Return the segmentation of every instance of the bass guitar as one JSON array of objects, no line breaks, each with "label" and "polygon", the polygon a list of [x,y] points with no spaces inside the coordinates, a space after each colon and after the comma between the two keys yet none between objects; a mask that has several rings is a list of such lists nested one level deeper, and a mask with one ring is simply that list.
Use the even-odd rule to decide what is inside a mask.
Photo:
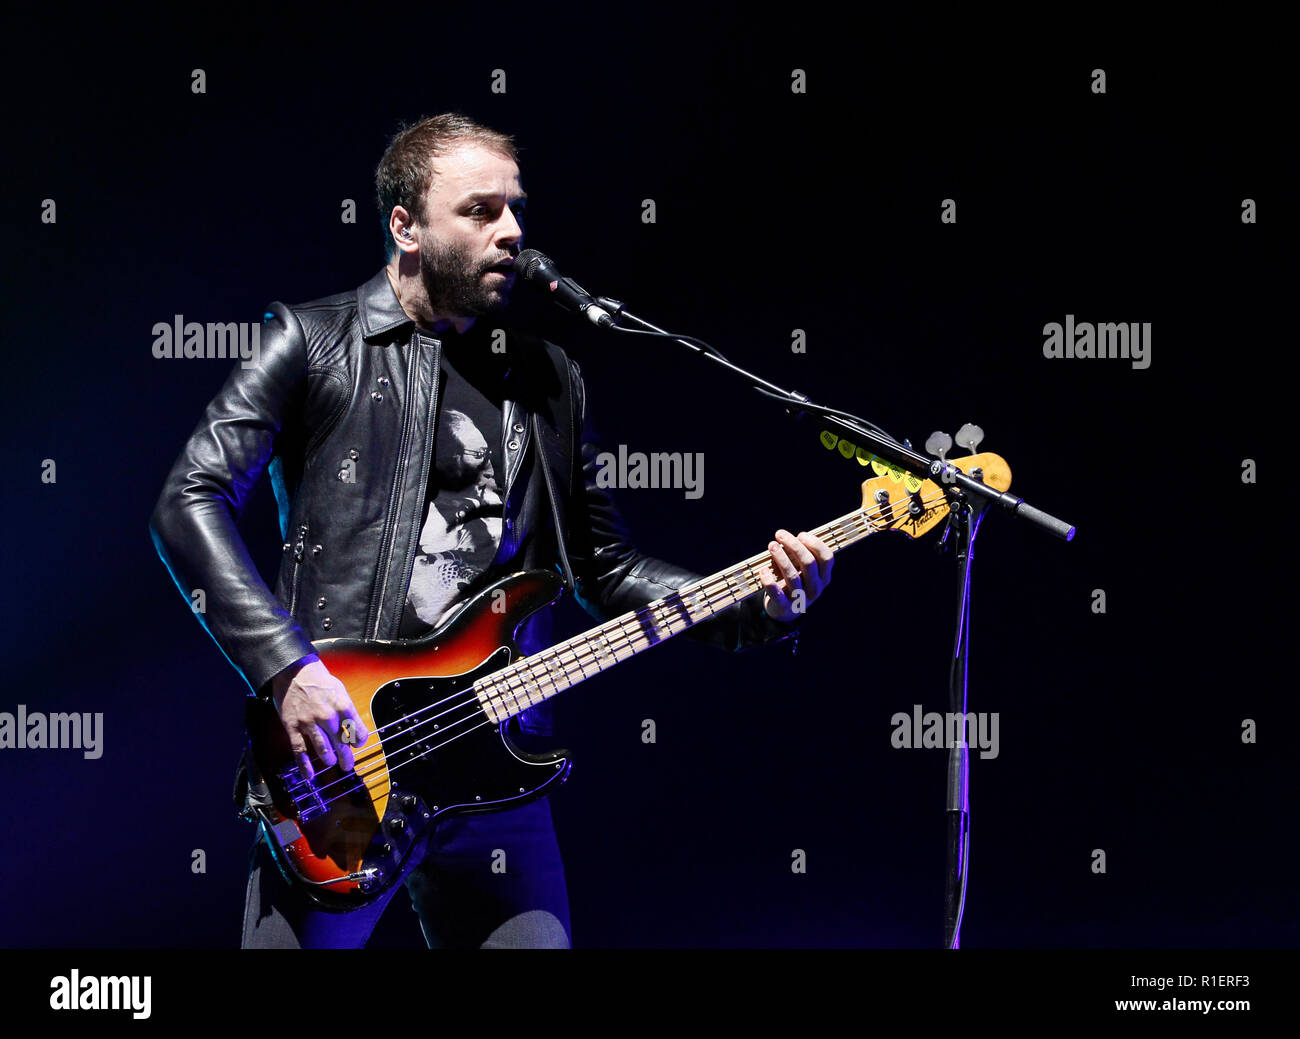
[{"label": "bass guitar", "polygon": [[[541,797],[566,780],[572,763],[566,750],[535,752],[523,749],[517,714],[656,645],[761,590],[759,574],[771,559],[763,552],[536,654],[520,655],[513,636],[526,617],[556,600],[562,590],[559,575],[548,571],[516,572],[477,593],[438,632],[414,642],[327,638],[313,644],[322,661],[344,685],[371,738],[354,750],[354,770],[326,767],[309,780],[301,770],[271,699],[249,697],[246,721],[251,759],[268,792],[254,812],[283,874],[324,907],[346,911],[374,901],[399,879],[410,853],[443,815],[506,810]],[[948,515],[950,499],[937,484],[887,467],[885,474],[862,483],[863,506],[812,531],[836,552],[872,534],[890,530],[918,538]],[[1002,492],[1010,486],[1011,471],[1000,455],[984,453],[953,460],[958,467]]]}]

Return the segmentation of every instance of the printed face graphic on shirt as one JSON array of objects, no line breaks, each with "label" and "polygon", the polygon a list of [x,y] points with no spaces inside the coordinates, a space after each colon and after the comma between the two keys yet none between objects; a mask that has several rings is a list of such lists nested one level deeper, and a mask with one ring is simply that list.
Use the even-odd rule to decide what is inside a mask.
[{"label": "printed face graphic on shirt", "polygon": [[464,589],[491,565],[501,540],[503,502],[485,436],[467,415],[454,409],[445,409],[440,417],[435,465],[436,494],[432,497],[420,536],[420,553],[415,560],[408,595],[409,604],[420,621],[433,626]]},{"label": "printed face graphic on shirt", "polygon": [[458,490],[474,487],[485,488],[490,482],[495,490],[495,476],[487,442],[482,433],[463,412],[448,409],[445,415],[445,427],[440,430],[436,464],[441,487]]}]

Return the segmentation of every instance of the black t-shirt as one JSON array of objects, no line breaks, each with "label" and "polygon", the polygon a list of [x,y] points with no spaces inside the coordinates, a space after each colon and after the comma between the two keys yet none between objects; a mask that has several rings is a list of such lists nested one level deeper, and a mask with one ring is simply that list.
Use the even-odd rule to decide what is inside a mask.
[{"label": "black t-shirt", "polygon": [[471,331],[464,338],[451,333],[442,338],[437,425],[419,542],[398,637],[417,638],[438,626],[461,601],[488,581],[483,574],[494,566],[502,540],[504,477],[501,418],[503,366],[500,355],[492,354],[486,338]]}]

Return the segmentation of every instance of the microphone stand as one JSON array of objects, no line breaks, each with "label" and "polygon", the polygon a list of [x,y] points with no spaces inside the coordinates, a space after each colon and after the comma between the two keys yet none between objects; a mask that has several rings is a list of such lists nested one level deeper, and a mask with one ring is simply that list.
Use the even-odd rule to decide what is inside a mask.
[{"label": "microphone stand", "polygon": [[[1077,528],[1007,493],[997,491],[942,458],[932,459],[913,451],[908,441],[899,442],[868,421],[850,413],[814,403],[801,392],[783,389],[731,362],[702,340],[672,334],[627,311],[623,303],[608,297],[595,297],[593,302],[614,318],[613,322],[599,321],[603,326],[622,333],[670,339],[738,375],[759,392],[786,404],[785,411],[797,420],[810,411],[842,431],[851,433],[859,445],[864,440],[874,453],[919,478],[938,478],[945,485],[949,499],[949,517],[939,547],[944,548],[950,534],[955,536],[959,583],[957,623],[949,681],[949,717],[959,717],[959,737],[949,749],[946,808],[947,846],[943,944],[948,950],[960,948],[960,925],[964,913],[969,855],[969,751],[966,734],[972,560],[974,539],[984,515],[994,505],[1068,542],[1073,539]],[[639,327],[632,329],[618,323],[625,319]]]},{"label": "microphone stand", "polygon": [[968,501],[958,500],[949,515],[949,523],[940,543],[941,548],[951,532],[956,536],[956,558],[959,574],[957,628],[949,679],[949,717],[958,719],[960,737],[949,746],[947,785],[947,849],[944,926],[944,948],[952,949],[960,948],[960,928],[964,909],[969,856],[969,748],[966,736],[967,708],[967,683],[970,629],[970,584],[974,539],[987,506],[976,516]]}]

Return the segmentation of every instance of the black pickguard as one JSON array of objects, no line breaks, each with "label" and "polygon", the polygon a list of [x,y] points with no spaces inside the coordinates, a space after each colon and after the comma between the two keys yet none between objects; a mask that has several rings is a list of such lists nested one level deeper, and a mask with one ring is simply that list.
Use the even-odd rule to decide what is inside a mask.
[{"label": "black pickguard", "polygon": [[[381,737],[394,790],[418,799],[419,807],[398,803],[400,811],[434,818],[449,811],[458,814],[500,810],[532,801],[566,778],[570,764],[564,752],[534,753],[522,749],[516,718],[506,722],[504,733],[479,709],[471,688],[475,679],[506,667],[513,659],[510,648],[502,647],[471,672],[456,677],[404,678],[381,687],[372,698],[371,713]],[[394,801],[402,802],[401,796],[390,798],[390,812]]]}]

